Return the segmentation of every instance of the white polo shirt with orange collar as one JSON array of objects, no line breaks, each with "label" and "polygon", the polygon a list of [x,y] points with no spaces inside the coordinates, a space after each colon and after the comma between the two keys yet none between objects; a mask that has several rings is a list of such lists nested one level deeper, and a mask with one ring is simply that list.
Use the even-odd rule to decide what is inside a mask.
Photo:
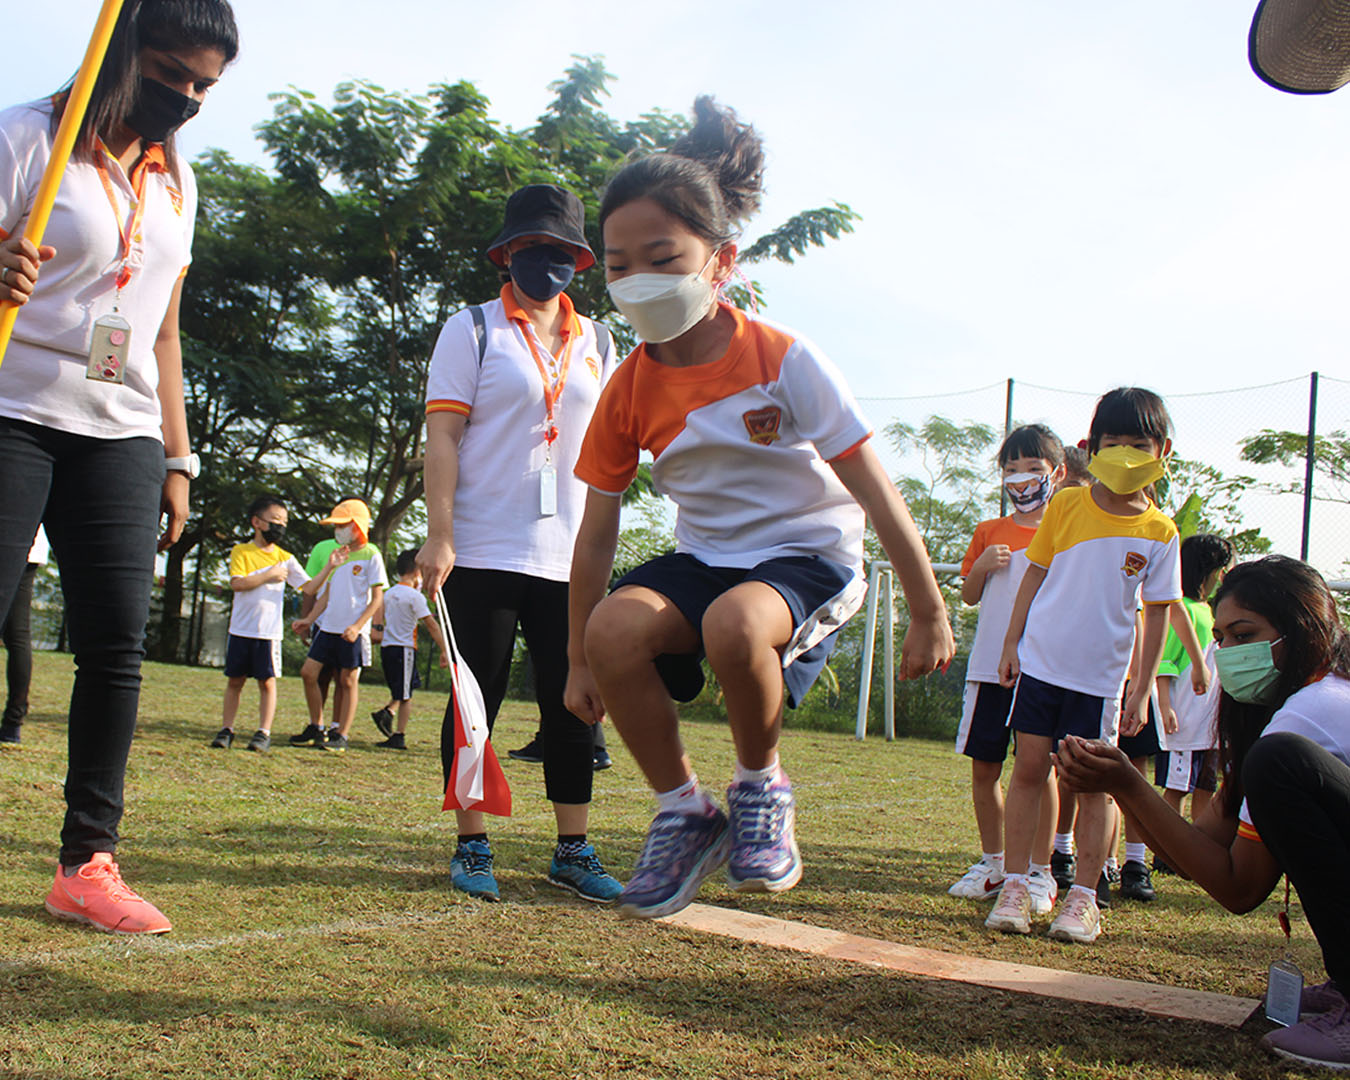
[{"label": "white polo shirt with orange collar", "polygon": [[[167,166],[161,146],[151,145],[130,178],[106,150],[102,158],[112,200],[95,163],[73,158],[64,173],[43,242],[56,248],[57,255],[42,266],[36,291],[18,313],[11,341],[0,368],[0,415],[76,434],[105,438],[149,437],[162,440],[157,367],[153,349],[175,285],[189,266],[197,200],[192,168],[179,156],[177,180]],[[42,101],[0,110],[0,239],[23,229],[52,148],[52,102]],[[137,235],[131,238],[137,267],[121,293],[118,311],[132,326],[124,384],[114,384],[85,378],[94,321],[113,312],[123,254],[122,231],[129,231],[140,202],[144,203]]]},{"label": "white polo shirt with orange collar", "polygon": [[[433,352],[428,376],[426,412],[454,412],[469,419],[459,450],[459,475],[453,510],[457,567],[505,570],[556,581],[568,580],[574,543],[584,508],[586,485],[573,476],[573,468],[593,412],[615,365],[612,344],[602,352],[593,321],[578,315],[566,293],[559,297],[564,314],[564,342],[556,356],[550,355],[536,335],[507,282],[498,299],[481,306],[486,328],[482,361],[470,309],[461,310],[446,322]],[[556,474],[556,515],[541,514],[540,471],[550,462]],[[545,386],[536,354],[554,386],[561,386],[553,409],[557,436],[549,451]]]},{"label": "white polo shirt with orange collar", "polygon": [[859,572],[862,568],[864,513],[828,464],[855,451],[872,433],[841,374],[816,346],[785,329],[725,305],[737,324],[726,354],[710,363],[688,367],[663,366],[642,345],[620,366],[603,394],[576,468],[578,477],[599,491],[619,496],[633,479],[643,449],[653,454],[652,482],[677,505],[676,548],[711,566],[748,569],[771,558],[816,555]]}]

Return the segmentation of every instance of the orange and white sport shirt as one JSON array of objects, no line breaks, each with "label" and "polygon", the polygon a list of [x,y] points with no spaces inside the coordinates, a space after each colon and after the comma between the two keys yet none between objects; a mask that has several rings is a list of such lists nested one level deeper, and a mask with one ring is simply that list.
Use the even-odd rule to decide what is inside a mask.
[{"label": "orange and white sport shirt", "polygon": [[1047,569],[1047,574],[1032,603],[1018,651],[1021,670],[1045,683],[1107,699],[1120,697],[1128,670],[1139,604],[1169,604],[1181,598],[1178,531],[1172,521],[1151,504],[1143,514],[1122,516],[1109,514],[1097,505],[1088,486],[1061,490],[1052,499],[1026,553],[1030,563]]},{"label": "orange and white sport shirt", "polygon": [[[112,202],[94,163],[73,157],[64,172],[43,243],[55,246],[58,255],[43,265],[36,291],[17,316],[12,339],[0,370],[0,415],[63,431],[103,438],[149,437],[162,441],[157,364],[153,349],[175,286],[190,262],[197,198],[192,170],[180,155],[176,181],[159,145],[151,145],[130,179],[106,150],[103,163],[113,193]],[[46,101],[0,110],[0,239],[24,228],[52,147],[52,103]],[[112,312],[115,302],[132,327],[124,385],[93,381],[85,378],[95,320]],[[132,238],[132,263],[138,263],[118,302],[116,280],[124,258],[121,231],[130,229],[139,203],[143,203],[138,234]]]},{"label": "orange and white sport shirt", "polygon": [[[497,300],[482,305],[484,340],[481,362],[470,309],[461,310],[447,321],[433,351],[427,382],[426,413],[452,412],[469,418],[459,449],[459,473],[453,508],[456,566],[511,571],[555,581],[568,581],[574,543],[584,507],[586,487],[571,474],[602,388],[615,364],[612,345],[602,352],[593,321],[578,315],[566,293],[559,295],[565,317],[565,342],[557,357],[551,356],[536,335],[507,283]],[[566,364],[566,377],[553,409],[558,438],[547,447],[548,424],[544,385],[531,344],[556,385]],[[540,472],[550,460],[556,475],[557,514],[541,514]]]},{"label": "orange and white sport shirt", "polygon": [[1013,550],[1008,566],[991,572],[986,576],[979,604],[979,616],[967,666],[966,681],[999,683],[998,667],[1016,596],[1028,566],[1026,549],[1036,532],[1036,528],[1017,524],[1011,516],[979,522],[962,564],[962,576],[968,577],[977,558],[989,547],[1002,544]]},{"label": "orange and white sport shirt", "polygon": [[869,427],[839,372],[813,344],[724,304],[737,324],[726,355],[711,363],[682,368],[660,364],[641,346],[619,367],[602,394],[576,466],[576,476],[600,492],[619,496],[635,476],[642,450],[653,454],[652,478],[656,488],[677,504],[676,548],[711,566],[749,568],[776,557],[815,555],[860,571],[864,514],[827,462],[848,455],[870,437]]}]

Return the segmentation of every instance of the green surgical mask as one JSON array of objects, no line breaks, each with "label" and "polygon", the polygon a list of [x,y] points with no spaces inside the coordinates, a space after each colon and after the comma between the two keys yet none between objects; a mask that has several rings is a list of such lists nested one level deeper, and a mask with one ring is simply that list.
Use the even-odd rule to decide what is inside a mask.
[{"label": "green surgical mask", "polygon": [[1273,661],[1272,646],[1283,640],[1282,637],[1273,641],[1260,641],[1228,646],[1216,650],[1214,655],[1220,684],[1223,690],[1239,703],[1254,704],[1266,704],[1281,673]]}]

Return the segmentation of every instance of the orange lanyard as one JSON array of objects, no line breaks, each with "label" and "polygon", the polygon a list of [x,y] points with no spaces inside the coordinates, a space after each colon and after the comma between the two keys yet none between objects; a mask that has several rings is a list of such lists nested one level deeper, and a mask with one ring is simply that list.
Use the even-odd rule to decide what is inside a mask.
[{"label": "orange lanyard", "polygon": [[132,181],[132,187],[137,199],[130,224],[126,225],[112,186],[103,156],[108,151],[100,146],[96,162],[96,167],[115,217],[122,249],[122,257],[116,278],[116,287],[119,293],[130,281],[134,273],[142,264],[139,258],[133,263],[133,244],[139,244],[145,205],[145,177],[150,168],[148,163],[139,173],[141,181],[140,190]]},{"label": "orange lanyard", "polygon": [[564,347],[560,370],[554,378],[550,380],[550,372],[553,368],[553,363],[546,366],[539,353],[532,330],[527,322],[521,329],[541,377],[548,424],[545,434],[546,444],[549,450],[558,437],[558,430],[555,420],[555,407],[564,389],[569,371],[573,339],[569,329]]}]

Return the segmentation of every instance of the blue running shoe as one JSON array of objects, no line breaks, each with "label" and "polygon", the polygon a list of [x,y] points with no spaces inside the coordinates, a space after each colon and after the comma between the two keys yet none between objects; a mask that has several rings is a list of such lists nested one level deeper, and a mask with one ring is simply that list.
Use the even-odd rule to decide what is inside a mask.
[{"label": "blue running shoe", "polygon": [[619,912],[630,917],[657,918],[673,914],[690,904],[705,879],[726,861],[731,845],[731,836],[727,818],[719,809],[710,815],[700,814],[661,813],[653,820],[633,874],[619,898]]},{"label": "blue running shoe", "polygon": [[486,840],[466,840],[458,845],[450,865],[452,887],[476,898],[494,902],[500,899],[497,885],[493,872],[493,857],[490,845]]},{"label": "blue running shoe", "polygon": [[779,892],[792,888],[802,877],[802,863],[795,837],[795,802],[790,781],[780,770],[777,780],[761,783],[735,782],[728,788],[728,804],[734,841],[727,868],[728,881],[737,892]]},{"label": "blue running shoe", "polygon": [[617,899],[622,891],[622,885],[604,869],[592,845],[588,844],[576,855],[561,856],[555,852],[550,867],[548,878],[550,883],[573,892],[582,899],[597,903],[611,903]]}]

